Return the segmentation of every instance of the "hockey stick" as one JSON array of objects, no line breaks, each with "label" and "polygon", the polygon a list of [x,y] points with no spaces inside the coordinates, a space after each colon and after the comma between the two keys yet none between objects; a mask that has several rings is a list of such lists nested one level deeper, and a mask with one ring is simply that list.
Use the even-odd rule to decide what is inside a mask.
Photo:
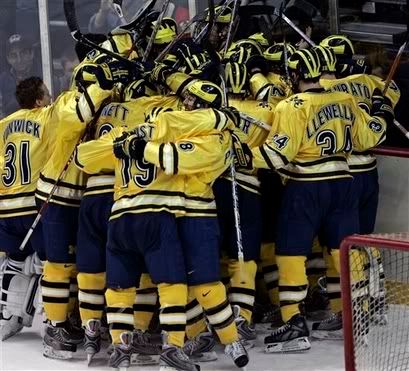
[{"label": "hockey stick", "polygon": [[[235,225],[236,235],[237,250],[239,266],[240,277],[241,283],[245,283],[244,274],[244,258],[242,238],[240,216],[238,190],[236,171],[234,159],[233,160],[229,167],[231,180],[233,208]],[[223,94],[223,100],[222,107],[228,107],[228,100],[226,84],[225,72],[222,64],[220,62],[220,71],[221,87]],[[210,18],[210,12],[214,11],[214,0],[209,0],[209,20]],[[234,20],[232,15],[231,24]],[[234,147],[233,149],[233,158],[234,156]],[[226,42],[227,47],[229,47],[228,43]],[[213,50],[214,54],[216,52]]]},{"label": "hockey stick", "polygon": [[235,0],[232,12],[232,18],[229,25],[228,33],[226,39],[226,41],[223,52],[223,56],[225,56],[230,45],[233,39],[233,28],[236,21],[236,17],[238,17],[238,13],[239,1],[237,0]]},{"label": "hockey stick", "polygon": [[[54,194],[59,187],[59,183],[64,177],[68,169],[68,168],[75,156],[75,154],[78,145],[82,143],[88,134],[86,129],[79,141],[70,155],[70,156],[65,164],[63,169],[59,175],[54,183],[52,188],[37,214],[35,219],[29,229],[27,233],[19,247],[19,251],[23,251],[34,231],[34,230],[40,221],[48,206]],[[95,124],[101,113],[103,108],[107,103],[102,103],[100,107],[91,121],[86,127],[89,127]]]},{"label": "hockey stick", "polygon": [[[383,89],[383,95],[385,95],[391,83],[401,59],[402,55],[408,44],[409,40],[409,31],[405,41],[401,46],[398,51],[395,57],[394,61],[392,65],[385,81],[385,85]],[[408,140],[409,138],[409,131],[401,124],[395,119],[394,119],[393,123],[403,134]]]},{"label": "hockey stick", "polygon": [[38,212],[36,217],[19,247],[19,251],[23,251],[34,231],[34,230],[40,221],[49,204],[51,199],[59,186],[59,182],[63,179],[74,157],[77,145],[75,147],[63,169],[59,175],[46,199]]},{"label": "hockey stick", "polygon": [[255,125],[267,131],[271,131],[272,127],[268,124],[247,114],[240,112],[239,113],[240,117],[251,124]]},{"label": "hockey stick", "polygon": [[155,26],[153,30],[147,46],[144,53],[142,61],[146,62],[149,55],[152,49],[155,38],[158,31],[160,27],[165,14],[169,5],[170,1],[171,0],[165,0],[158,18],[157,18]]},{"label": "hockey stick", "polygon": [[[140,26],[148,13],[148,12],[152,10],[156,3],[156,0],[150,0],[136,13],[131,21],[116,28],[110,33],[114,34],[117,30],[124,30],[129,32],[133,32],[137,29],[141,27]],[[118,17],[119,15],[118,11],[122,12],[122,7],[118,7],[117,3],[117,8],[116,6],[115,9],[117,11]],[[118,3],[119,3],[120,0],[112,0]]]},{"label": "hockey stick", "polygon": [[122,62],[131,68],[138,70],[140,72],[144,72],[144,68],[141,64],[134,61],[129,60],[113,52],[102,47],[88,39],[81,33],[78,23],[75,10],[75,5],[74,0],[64,0],[64,12],[67,22],[69,28],[72,36],[75,40],[81,43],[108,55],[117,60]]}]

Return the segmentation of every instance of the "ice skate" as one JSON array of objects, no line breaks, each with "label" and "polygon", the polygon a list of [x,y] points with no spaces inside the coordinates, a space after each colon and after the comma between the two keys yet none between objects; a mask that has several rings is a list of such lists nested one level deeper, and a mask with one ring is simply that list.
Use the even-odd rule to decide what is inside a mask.
[{"label": "ice skate", "polygon": [[205,332],[200,334],[194,338],[188,340],[184,345],[183,350],[189,357],[189,358],[195,362],[205,362],[214,361],[218,359],[217,353],[213,350],[216,344],[214,336],[211,332]]},{"label": "ice skate", "polygon": [[240,306],[234,305],[232,309],[234,313],[235,321],[239,335],[239,337],[246,349],[252,348],[254,346],[257,335],[256,330],[254,326],[250,325],[244,317],[240,315]]},{"label": "ice skate", "polygon": [[132,347],[131,365],[151,365],[159,363],[159,357],[161,350],[161,346],[158,344],[154,344],[151,340],[151,336],[149,332],[144,332],[140,330],[133,330]]},{"label": "ice skate", "polygon": [[328,317],[329,311],[329,300],[327,292],[325,287],[323,287],[323,283],[319,283],[319,284],[310,289],[305,300],[305,309],[306,315],[308,319],[316,321],[320,321]]},{"label": "ice skate", "polygon": [[249,361],[249,357],[246,349],[242,343],[241,341],[236,341],[234,342],[226,345],[225,350],[225,354],[231,357],[237,367],[241,368],[245,367],[248,363]]},{"label": "ice skate", "polygon": [[101,348],[101,334],[100,336],[101,321],[97,319],[92,319],[87,321],[87,323],[85,327],[84,346],[85,353],[87,354],[87,362],[89,366],[95,354],[99,352]]},{"label": "ice skate", "polygon": [[322,321],[313,323],[312,328],[311,335],[313,338],[320,339],[339,340],[343,340],[342,317],[342,312],[332,314],[326,319]]},{"label": "ice skate", "polygon": [[268,353],[293,352],[304,351],[310,349],[311,345],[308,338],[309,334],[309,330],[305,319],[301,314],[295,314],[287,323],[275,330],[263,340],[266,346],[264,350]]},{"label": "ice skate", "polygon": [[200,371],[200,366],[196,365],[184,352],[182,349],[176,346],[167,344],[162,347],[162,352],[160,356],[160,371]]},{"label": "ice skate", "polygon": [[387,312],[388,308],[384,294],[383,296],[377,297],[378,298],[371,297],[369,300],[369,312],[371,321],[376,325],[381,326],[386,326],[388,322]]},{"label": "ice skate", "polygon": [[120,371],[126,371],[130,366],[131,355],[132,349],[132,332],[122,332],[120,335],[121,344],[113,344],[113,351],[110,356],[108,363],[108,366],[114,369],[118,369]]},{"label": "ice skate", "polygon": [[72,339],[69,333],[65,327],[65,323],[55,326],[50,323],[46,323],[45,332],[43,340],[44,350],[43,355],[46,357],[56,359],[68,359],[72,358],[73,352],[76,352],[77,345],[71,341]]}]

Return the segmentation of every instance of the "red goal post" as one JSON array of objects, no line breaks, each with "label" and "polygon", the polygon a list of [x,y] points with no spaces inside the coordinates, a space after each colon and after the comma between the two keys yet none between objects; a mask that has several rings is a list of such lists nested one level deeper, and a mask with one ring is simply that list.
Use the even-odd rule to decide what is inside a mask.
[{"label": "red goal post", "polygon": [[345,367],[346,371],[393,370],[409,370],[409,232],[389,234],[357,235],[348,237],[342,242],[340,254],[341,264],[341,283],[343,306],[343,316]]}]

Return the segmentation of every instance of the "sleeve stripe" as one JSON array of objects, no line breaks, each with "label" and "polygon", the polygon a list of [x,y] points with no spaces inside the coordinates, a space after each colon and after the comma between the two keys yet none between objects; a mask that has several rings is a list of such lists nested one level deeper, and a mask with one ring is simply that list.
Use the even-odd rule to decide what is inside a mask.
[{"label": "sleeve stripe", "polygon": [[159,147],[159,161],[160,167],[163,171],[164,169],[164,148],[165,144],[162,143]]},{"label": "sleeve stripe", "polygon": [[75,151],[74,162],[78,168],[79,167],[81,169],[85,168],[84,167],[79,161],[78,156],[78,150]]},{"label": "sleeve stripe", "polygon": [[175,144],[174,143],[170,143],[171,147],[172,145],[173,153],[173,174],[177,174],[178,172],[178,163],[179,161],[178,156],[178,152]]},{"label": "sleeve stripe", "polygon": [[81,122],[85,122],[85,121],[81,113],[81,109],[80,111],[79,106],[77,102],[76,108],[76,112],[78,117]]},{"label": "sleeve stripe", "polygon": [[273,151],[274,154],[278,156],[281,160],[283,162],[284,166],[288,164],[289,164],[289,162],[286,157],[282,155],[269,145],[267,143],[265,144],[268,149],[272,151]]},{"label": "sleeve stripe", "polygon": [[90,109],[92,117],[94,116],[96,112],[95,111],[95,106],[87,90],[85,90],[83,94],[83,95],[85,98]]},{"label": "sleeve stripe", "polygon": [[262,155],[265,161],[269,167],[270,168],[274,170],[276,169],[271,161],[264,148],[264,145],[263,145],[259,147],[260,152]]},{"label": "sleeve stripe", "polygon": [[172,147],[170,144],[165,144],[163,148],[164,155],[163,158],[164,170],[167,175],[174,174],[174,168],[173,170],[174,163]]},{"label": "sleeve stripe", "polygon": [[219,112],[217,110],[213,109],[214,114],[215,116],[215,121],[216,119],[215,127],[213,128],[218,129],[221,119]]}]

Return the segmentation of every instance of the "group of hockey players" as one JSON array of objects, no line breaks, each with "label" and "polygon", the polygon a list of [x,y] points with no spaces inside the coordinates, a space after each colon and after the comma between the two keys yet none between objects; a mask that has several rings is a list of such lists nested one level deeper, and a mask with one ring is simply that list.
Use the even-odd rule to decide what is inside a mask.
[{"label": "group of hockey players", "polygon": [[[78,44],[76,48],[81,61],[74,71],[71,90],[62,93],[51,105],[48,90],[40,78],[32,77],[20,82],[15,93],[21,109],[1,120],[0,247],[3,254],[0,309],[2,341],[17,334],[24,326],[31,326],[38,302],[44,307],[44,356],[67,360],[82,345],[89,360],[101,350],[101,342],[110,339],[109,367],[126,369],[132,363],[147,364],[159,361],[161,369],[199,370],[198,362],[216,360],[214,346],[218,342],[224,345],[225,353],[239,369],[249,363],[248,351],[257,337],[253,319],[257,271],[262,271],[271,304],[280,309],[280,325],[264,338],[267,352],[289,352],[310,349],[309,336],[342,339],[339,245],[347,235],[373,232],[378,194],[376,160],[369,150],[384,141],[386,128],[394,119],[393,108],[401,96],[393,81],[383,95],[384,81],[354,59],[354,47],[346,36],[332,34],[316,46],[300,49],[286,42],[273,42],[263,32],[230,42],[236,16],[233,1],[206,11],[192,36],[178,39],[176,21],[151,11],[141,19],[137,34],[119,26],[100,44],[102,51]],[[308,328],[303,307],[309,288],[317,285],[316,268],[324,268],[331,315]],[[28,241],[23,241],[41,208],[41,218]],[[365,279],[363,274],[353,278],[356,284]]]}]

